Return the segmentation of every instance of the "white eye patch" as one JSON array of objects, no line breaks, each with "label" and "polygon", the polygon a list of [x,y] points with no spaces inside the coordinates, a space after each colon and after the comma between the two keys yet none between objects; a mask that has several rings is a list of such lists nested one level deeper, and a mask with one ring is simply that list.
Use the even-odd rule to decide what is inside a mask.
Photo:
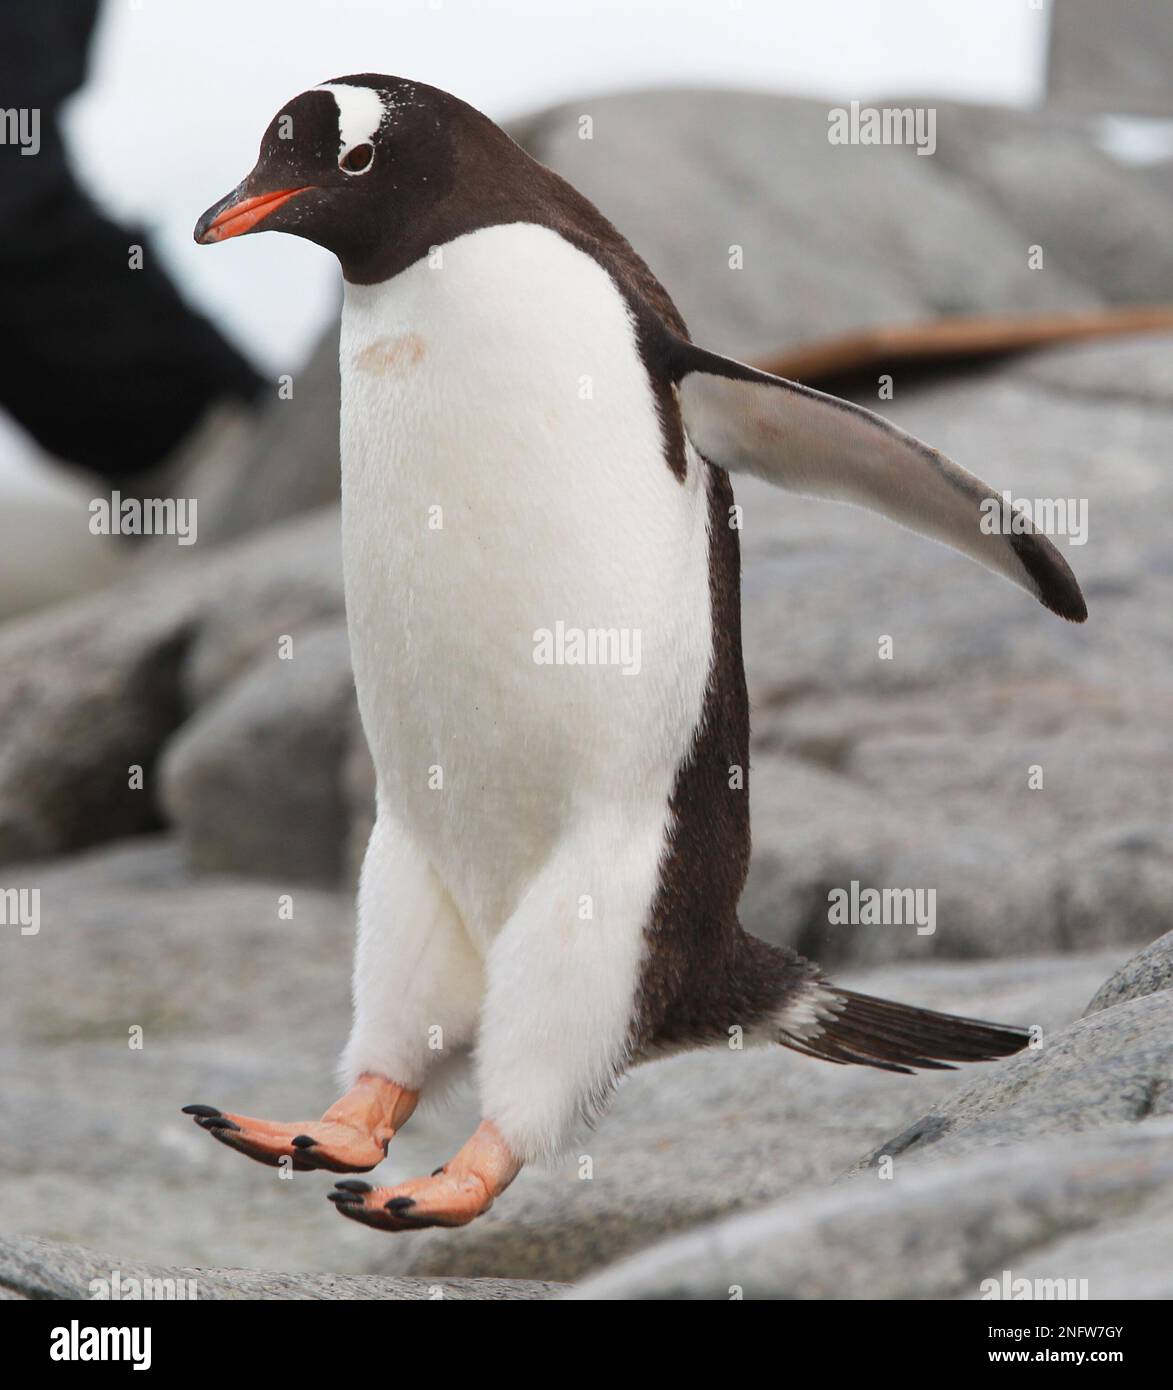
[{"label": "white eye patch", "polygon": [[373,142],[385,115],[385,107],[381,94],[373,88],[343,84],[323,84],[313,90],[329,92],[333,96],[338,110],[339,145],[338,156],[340,160],[352,149],[359,145]]}]

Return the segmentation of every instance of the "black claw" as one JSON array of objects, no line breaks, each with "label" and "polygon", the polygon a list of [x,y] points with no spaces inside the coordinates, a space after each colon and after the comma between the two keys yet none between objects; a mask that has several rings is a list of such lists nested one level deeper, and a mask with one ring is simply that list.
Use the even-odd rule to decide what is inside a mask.
[{"label": "black claw", "polygon": [[385,1205],[385,1209],[393,1213],[398,1214],[406,1211],[415,1206],[415,1200],[409,1197],[403,1196],[390,1199]]},{"label": "black claw", "polygon": [[344,1192],[361,1194],[369,1192],[373,1190],[371,1184],[361,1180],[355,1179],[349,1179],[340,1181],[335,1184],[336,1188]]},{"label": "black claw", "polygon": [[206,1105],[198,1104],[183,1106],[181,1113],[196,1116],[209,1118],[221,1116],[221,1112],[214,1108]]},{"label": "black claw", "polygon": [[432,1171],[431,1176],[436,1176],[444,1173],[445,1169],[443,1165]]},{"label": "black claw", "polygon": [[293,1147],[301,1149],[309,1149],[317,1146],[318,1141],[309,1135],[301,1134],[294,1137],[291,1141]]},{"label": "black claw", "polygon": [[214,1117],[198,1117],[196,1123],[201,1127],[214,1132],[219,1130],[240,1132],[241,1127],[220,1114]]},{"label": "black claw", "polygon": [[361,1195],[350,1191],[334,1191],[327,1194],[327,1199],[339,1206],[361,1205],[362,1201]]}]

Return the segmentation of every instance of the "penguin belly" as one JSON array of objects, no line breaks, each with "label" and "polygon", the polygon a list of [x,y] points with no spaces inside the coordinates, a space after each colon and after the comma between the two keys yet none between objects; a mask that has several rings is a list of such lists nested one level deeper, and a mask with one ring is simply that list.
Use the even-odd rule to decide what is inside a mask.
[{"label": "penguin belly", "polygon": [[348,620],[360,710],[377,773],[380,814],[395,818],[441,877],[474,942],[485,951],[547,862],[601,823],[643,825],[658,816],[667,842],[672,788],[700,723],[713,652],[709,570],[709,469],[689,447],[683,482],[665,456],[665,437],[627,303],[601,264],[550,229],[518,222],[457,237],[388,282],[347,286],[341,334],[343,549]]}]

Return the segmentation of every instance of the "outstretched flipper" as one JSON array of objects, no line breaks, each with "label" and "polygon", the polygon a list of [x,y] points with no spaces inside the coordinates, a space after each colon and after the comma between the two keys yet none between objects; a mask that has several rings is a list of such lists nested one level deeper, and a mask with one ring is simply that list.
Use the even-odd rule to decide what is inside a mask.
[{"label": "outstretched flipper", "polygon": [[484,1120],[453,1159],[428,1177],[409,1180],[391,1187],[374,1187],[362,1181],[349,1180],[338,1183],[328,1198],[340,1213],[363,1224],[387,1231],[408,1231],[432,1226],[455,1227],[465,1225],[489,1209],[496,1197],[514,1180],[522,1166],[492,1122]]},{"label": "outstretched flipper", "polygon": [[226,1145],[262,1163],[275,1167],[287,1159],[295,1170],[321,1169],[340,1173],[368,1171],[384,1159],[390,1141],[415,1108],[419,1092],[410,1091],[385,1078],[367,1074],[361,1077],[352,1089],[325,1112],[320,1120],[285,1124],[224,1112],[202,1104],[183,1106],[183,1113],[193,1115],[195,1123]]},{"label": "outstretched flipper", "polygon": [[866,409],[706,351],[674,337],[663,348],[678,389],[683,425],[694,447],[710,462],[732,472],[747,472],[796,493],[851,503],[880,513],[902,525],[951,546],[1027,590],[1058,615],[1075,623],[1086,620],[1087,608],[1075,576],[1055,546],[1018,511],[1013,534],[1003,534],[1003,500],[991,488],[940,453]]}]

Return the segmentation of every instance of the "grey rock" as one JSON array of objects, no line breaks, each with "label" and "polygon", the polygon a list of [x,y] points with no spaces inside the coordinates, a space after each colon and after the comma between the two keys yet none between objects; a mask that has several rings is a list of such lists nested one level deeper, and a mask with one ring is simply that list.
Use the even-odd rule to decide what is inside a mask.
[{"label": "grey rock", "polygon": [[209,541],[231,540],[311,510],[337,503],[339,492],[339,421],[340,395],[338,356],[338,323],[333,324],[304,365],[290,364],[285,373],[293,377],[293,396],[280,399],[276,380],[247,447],[238,452],[230,477],[203,509],[200,527]]},{"label": "grey rock", "polygon": [[[314,601],[300,604],[303,613],[319,602],[332,564],[342,605],[337,512],[308,517],[218,551],[173,549],[166,567],[141,571],[97,594],[0,627],[0,862],[49,854],[155,828],[161,822],[155,795],[155,768],[160,746],[188,714],[190,693],[204,691],[229,671],[249,642],[269,642],[274,591],[298,591],[305,573]],[[209,637],[192,678],[186,664],[207,614],[219,636]],[[142,790],[132,788],[131,767],[143,768]],[[235,612],[231,624],[222,616],[229,607]]]},{"label": "grey rock", "polygon": [[[137,833],[159,824],[150,786],[159,745],[182,716],[179,670],[196,604],[176,589],[152,593],[136,586],[115,585],[101,594],[11,622],[0,631],[0,862],[82,846],[102,838]],[[132,786],[135,766],[143,770],[143,787]]]},{"label": "grey rock", "polygon": [[1129,960],[1099,988],[1084,1013],[1090,1015],[1119,1004],[1173,988],[1173,931],[1166,933]]},{"label": "grey rock", "polygon": [[[6,1080],[0,1110],[6,1140],[0,1158],[0,1231],[86,1245],[156,1265],[247,1266],[299,1271],[363,1270],[361,1229],[335,1217],[325,1203],[326,1181],[286,1180],[221,1148],[179,1112],[184,1104],[201,1101],[248,1113],[312,1119],[336,1097],[333,1070],[347,1032],[353,900],[304,885],[190,874],[174,841],[158,838],[16,868],[41,890],[41,928],[36,936],[0,938],[7,1005],[0,1019],[0,1046]],[[435,1166],[429,1151],[418,1155],[417,1172]],[[292,894],[292,918],[278,912],[284,894]]]},{"label": "grey rock", "polygon": [[1125,1002],[1087,1016],[1043,1040],[1039,1050],[1029,1049],[971,1081],[969,1085],[877,1148],[864,1163],[875,1167],[886,1153],[902,1161],[962,1156],[979,1149],[1055,1134],[1083,1133],[1120,1123],[1173,1115],[1173,996],[1166,991]]},{"label": "grey rock", "polygon": [[129,558],[118,540],[90,534],[88,509],[94,490],[71,478],[67,482],[46,463],[32,488],[5,469],[4,507],[0,516],[0,622],[90,593],[122,577]]},{"label": "grey rock", "polygon": [[160,768],[161,801],[194,869],[334,884],[342,874],[348,836],[341,773],[355,696],[345,624],[314,628],[292,639],[287,660],[276,648],[199,710],[166,745]]},{"label": "grey rock", "polygon": [[[1155,1221],[1168,1231],[1173,1207],[1173,1119],[1139,1129],[1110,1131],[1087,1138],[1076,1148],[1064,1141],[1036,1142],[950,1164],[906,1171],[897,1165],[893,1181],[876,1180],[790,1200],[708,1225],[622,1262],[576,1288],[571,1299],[729,1299],[735,1292],[747,1299],[863,1299],[980,1298],[984,1279],[1001,1280],[1003,1274],[1054,1279],[1087,1278],[1089,1297],[1168,1297],[1173,1285],[1173,1268],[1157,1254],[1147,1260],[1143,1278],[1135,1268],[1118,1283],[1120,1227],[1142,1228]],[[1072,1263],[1077,1252],[1094,1256],[1088,1263]]]},{"label": "grey rock", "polygon": [[1076,109],[1164,116],[1173,115],[1173,95],[1170,91],[1169,74],[1173,59],[1173,17],[1167,7],[1146,5],[1142,0],[1107,7],[1094,0],[1064,0],[1051,11],[1051,39],[1049,81],[1049,100]]},{"label": "grey rock", "polygon": [[1081,285],[1108,303],[1163,302],[1173,270],[1173,247],[1161,231],[1173,212],[1167,192],[1147,177],[1144,169],[1118,162],[1096,146],[1094,124],[1047,112],[1024,114],[1010,109],[937,103],[937,148],[933,158],[922,160],[907,148],[905,155],[937,167],[938,176],[960,179],[976,205],[1001,214],[1017,231],[1015,245],[1002,248],[1003,256],[1025,267],[1030,246],[1042,250],[1042,268],[1027,273],[1044,278],[1058,272],[1066,283]]},{"label": "grey rock", "polygon": [[1173,1293],[1169,1254],[1173,1246],[1173,1201],[1161,1196],[1144,1205],[1136,1216],[1122,1216],[1114,1212],[1109,1220],[1053,1241],[1037,1253],[1017,1256],[1013,1275],[1033,1280],[1042,1279],[1086,1280],[1088,1296],[1096,1298],[1168,1300]]},{"label": "grey rock", "polygon": [[80,1247],[51,1241],[0,1237],[0,1297],[45,1300],[87,1300],[99,1295],[106,1297],[116,1279],[122,1292],[134,1287],[140,1295],[173,1300],[178,1296],[203,1301],[240,1300],[338,1300],[391,1301],[422,1300],[541,1300],[557,1295],[561,1286],[546,1283],[497,1279],[391,1279],[368,1276],[294,1274],[246,1269],[163,1267],[106,1256]]},{"label": "grey rock", "polygon": [[1119,401],[1131,401],[1167,408],[1173,405],[1173,338],[1166,334],[1145,334],[1128,338],[1075,343],[1024,358],[1022,364],[1023,374],[1028,381],[1037,382],[1051,390],[1087,400],[1090,396]]},{"label": "grey rock", "polygon": [[[1043,275],[1028,269],[1026,248],[1034,239],[983,192],[946,173],[942,160],[891,146],[830,145],[827,114],[835,103],[737,92],[670,90],[586,98],[535,116],[519,128],[528,150],[590,197],[638,250],[673,296],[698,342],[742,359],[879,323],[908,322],[950,313],[1071,309],[1098,302],[1098,289],[1054,269]],[[580,139],[580,116],[593,118],[593,138]],[[730,269],[731,247],[742,249],[743,269]],[[1024,136],[1034,129],[1034,117],[1021,115]]]},{"label": "grey rock", "polygon": [[[282,638],[297,635],[344,614],[339,515],[332,507],[309,518],[268,532],[267,550],[236,591],[217,597],[204,608],[182,671],[185,704],[196,710],[263,657],[275,655]],[[278,546],[288,552],[278,556]]]}]

